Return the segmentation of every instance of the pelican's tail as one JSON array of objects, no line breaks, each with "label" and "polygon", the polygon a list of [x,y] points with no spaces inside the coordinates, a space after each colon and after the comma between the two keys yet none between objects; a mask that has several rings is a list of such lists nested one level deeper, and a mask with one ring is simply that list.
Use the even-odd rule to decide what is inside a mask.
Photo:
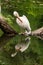
[{"label": "pelican's tail", "polygon": [[15,57],[17,54],[17,52],[16,52],[12,54],[11,53],[11,57]]}]

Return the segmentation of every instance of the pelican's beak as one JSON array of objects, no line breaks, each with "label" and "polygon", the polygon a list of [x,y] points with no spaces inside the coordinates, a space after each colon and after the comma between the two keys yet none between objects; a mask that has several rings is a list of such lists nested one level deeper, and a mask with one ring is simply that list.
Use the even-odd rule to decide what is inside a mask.
[{"label": "pelican's beak", "polygon": [[23,21],[19,18],[21,17],[16,16],[16,18],[18,18],[21,23]]}]

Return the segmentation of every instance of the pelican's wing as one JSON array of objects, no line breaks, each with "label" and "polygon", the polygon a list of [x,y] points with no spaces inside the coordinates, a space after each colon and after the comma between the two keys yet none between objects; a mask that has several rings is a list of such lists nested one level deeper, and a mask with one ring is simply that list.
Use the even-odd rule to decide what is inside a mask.
[{"label": "pelican's wing", "polygon": [[24,20],[29,22],[29,21],[25,15],[21,16],[25,19]]},{"label": "pelican's wing", "polygon": [[[26,27],[28,31],[31,30],[30,24],[29,21],[25,15],[22,16],[24,20],[24,23]],[[27,24],[25,24],[25,23],[26,23]]]}]

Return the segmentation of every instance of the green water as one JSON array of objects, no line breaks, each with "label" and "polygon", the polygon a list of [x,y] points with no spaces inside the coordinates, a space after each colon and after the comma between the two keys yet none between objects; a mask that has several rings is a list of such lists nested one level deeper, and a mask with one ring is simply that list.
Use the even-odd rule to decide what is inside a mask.
[{"label": "green water", "polygon": [[[43,65],[43,40],[41,40],[35,37],[31,37],[30,44],[30,45],[27,50],[23,52],[24,53],[18,52],[18,54],[13,58],[11,57],[11,53],[14,53],[15,51],[15,45],[21,42],[23,41],[21,40],[23,40],[27,37],[17,35],[13,37],[9,38],[11,37],[6,37],[1,29],[0,30],[0,65]],[[33,0],[16,0],[18,1],[14,0],[9,0],[8,2],[5,0],[3,0],[1,1],[2,5],[2,13],[1,13],[4,17],[8,24],[15,30],[19,33],[20,32],[25,31],[19,27],[15,21],[16,21],[14,16],[13,15],[13,11],[15,10],[19,12],[20,16],[24,15],[22,14],[26,15],[30,22],[30,24],[32,31],[39,28],[43,26],[43,5],[40,5],[42,3],[43,4],[43,1],[42,0],[35,0],[35,3],[33,3]],[[39,3],[37,3],[37,1],[41,2]]]}]

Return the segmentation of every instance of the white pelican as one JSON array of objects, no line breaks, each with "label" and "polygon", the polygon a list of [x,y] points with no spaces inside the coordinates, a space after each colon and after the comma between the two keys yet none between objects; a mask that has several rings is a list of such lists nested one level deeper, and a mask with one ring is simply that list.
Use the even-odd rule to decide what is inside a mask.
[{"label": "white pelican", "polygon": [[13,14],[16,18],[16,21],[19,26],[25,29],[25,33],[24,33],[27,37],[30,33],[31,35],[31,29],[29,21],[25,15],[24,15],[20,17],[18,13],[19,12],[14,11]]},{"label": "white pelican", "polygon": [[17,56],[16,55],[20,50],[21,54],[23,52],[29,47],[30,43],[30,37],[27,37],[23,43],[22,41],[19,45],[19,43],[15,45],[15,48],[16,52],[11,54],[11,57]]}]

